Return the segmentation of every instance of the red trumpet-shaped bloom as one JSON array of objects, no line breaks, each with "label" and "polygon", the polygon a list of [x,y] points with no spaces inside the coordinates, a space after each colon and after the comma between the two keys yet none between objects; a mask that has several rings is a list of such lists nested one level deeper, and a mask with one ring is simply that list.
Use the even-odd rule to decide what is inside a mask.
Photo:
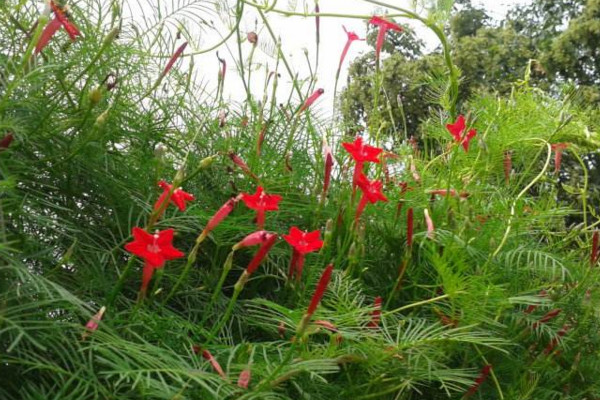
[{"label": "red trumpet-shaped bloom", "polygon": [[320,88],[319,88],[309,96],[299,110],[299,113],[303,112],[311,106],[324,92],[324,89]]},{"label": "red trumpet-shaped bloom", "polygon": [[487,378],[491,371],[492,367],[491,365],[485,365],[478,376],[475,380],[473,384],[465,394],[463,398],[467,398],[475,394],[481,385]]},{"label": "red trumpet-shaped bloom", "polygon": [[50,41],[54,35],[60,28],[62,25],[60,21],[55,17],[46,25],[36,45],[35,54],[40,53],[47,45]]},{"label": "red trumpet-shaped bloom", "polygon": [[57,19],[62,25],[72,41],[75,41],[77,36],[80,36],[81,34],[77,27],[73,23],[69,21],[63,10],[58,7],[54,1],[50,1],[50,5]]},{"label": "red trumpet-shaped bloom", "polygon": [[369,162],[380,163],[380,154],[382,153],[383,149],[365,144],[360,136],[358,136],[353,143],[342,143],[342,145],[355,162],[355,166],[353,178],[353,187],[358,186],[358,180],[363,171],[363,166],[365,162]]},{"label": "red trumpet-shaped bloom", "polygon": [[403,31],[402,27],[381,17],[377,16],[373,16],[369,21],[370,24],[380,27],[379,28],[376,44],[376,60],[379,60],[380,54],[385,38],[387,31],[390,30],[401,32]]},{"label": "red trumpet-shaped bloom", "polygon": [[600,232],[597,230],[595,230],[592,239],[592,246],[590,258],[590,262],[591,266],[594,266],[597,262],[600,257],[599,247],[600,243]]},{"label": "red trumpet-shaped bloom", "polygon": [[306,313],[310,318],[316,310],[326,290],[330,280],[333,269],[333,264],[331,264],[326,267],[321,276],[318,283]]},{"label": "red trumpet-shaped bloom", "polygon": [[374,305],[375,309],[374,310],[371,314],[371,319],[367,326],[371,328],[377,328],[379,325],[381,318],[381,312],[382,298],[379,296],[375,298]]},{"label": "red trumpet-shaped bloom", "polygon": [[555,168],[555,175],[556,173],[557,175],[560,170],[561,163],[563,151],[568,148],[569,144],[567,143],[556,143],[558,144],[553,144],[552,143],[551,148],[555,153],[555,158],[554,162]]},{"label": "red trumpet-shaped bloom", "polygon": [[277,239],[277,235],[273,233],[271,234],[267,234],[267,237],[264,242],[258,250],[253,258],[248,265],[246,269],[247,275],[251,275],[260,265],[272,247],[275,243]]},{"label": "red trumpet-shaped bloom", "polygon": [[[172,186],[166,182],[161,180],[158,185],[163,189],[163,192],[157,201],[154,206],[154,210],[164,210],[169,202],[173,203],[177,206],[180,211],[185,211],[187,201],[192,201],[196,198],[191,194],[186,192],[179,188],[174,189],[171,194]],[[170,199],[169,197],[169,193],[171,193]]]},{"label": "red trumpet-shaped bloom", "polygon": [[263,229],[265,220],[265,211],[274,211],[278,210],[278,204],[282,199],[282,197],[278,195],[270,195],[264,192],[263,187],[258,186],[255,194],[242,193],[242,200],[248,208],[255,210],[257,213],[256,220],[259,229]]},{"label": "red trumpet-shaped bloom", "polygon": [[338,77],[341,70],[341,68],[346,56],[353,41],[363,41],[366,39],[362,38],[362,39],[355,33],[351,31],[347,31],[344,25],[342,27],[347,36],[347,40],[342,52],[337,73]]},{"label": "red trumpet-shaped bloom", "polygon": [[460,115],[454,124],[447,124],[446,127],[453,137],[457,143],[461,144],[467,153],[469,149],[469,142],[475,137],[477,133],[475,129],[472,129],[466,132],[465,118],[463,115]]},{"label": "red trumpet-shaped bloom", "polygon": [[163,77],[167,75],[168,73],[172,68],[176,61],[180,58],[188,44],[188,42],[184,42],[174,53],[165,67],[161,75]]},{"label": "red trumpet-shaped bloom", "polygon": [[369,181],[367,177],[363,174],[361,174],[358,179],[357,183],[363,194],[357,208],[355,219],[357,222],[368,202],[373,204],[379,201],[387,202],[388,201],[387,197],[383,194],[382,190],[383,184],[381,181]]},{"label": "red trumpet-shaped bloom", "polygon": [[292,226],[288,235],[282,235],[285,241],[293,247],[293,252],[290,264],[289,275],[291,279],[295,273],[298,282],[301,278],[305,257],[306,254],[320,250],[323,246],[323,242],[320,238],[320,231],[316,230],[311,232],[305,232],[294,226]]},{"label": "red trumpet-shaped bloom", "polygon": [[150,234],[138,227],[134,227],[132,231],[134,241],[126,244],[125,249],[129,252],[141,258],[145,261],[143,272],[142,284],[141,291],[142,295],[146,293],[147,288],[155,269],[162,268],[166,261],[183,257],[184,253],[176,249],[172,244],[174,233],[173,229],[158,231],[154,234]]}]

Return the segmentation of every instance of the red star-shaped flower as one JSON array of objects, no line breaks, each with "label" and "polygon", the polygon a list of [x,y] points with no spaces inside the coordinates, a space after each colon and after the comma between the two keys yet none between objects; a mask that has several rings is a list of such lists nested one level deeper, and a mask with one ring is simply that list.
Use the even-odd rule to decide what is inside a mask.
[{"label": "red star-shaped flower", "polygon": [[370,24],[378,26],[379,30],[377,39],[376,44],[376,60],[379,60],[380,53],[385,39],[386,34],[388,30],[392,30],[400,32],[403,30],[400,26],[392,22],[388,21],[381,17],[377,16],[373,16],[369,21]]},{"label": "red star-shaped flower", "polygon": [[255,210],[257,213],[257,223],[260,230],[264,227],[265,211],[273,211],[278,210],[278,203],[282,200],[282,196],[276,195],[270,195],[264,192],[263,187],[258,186],[255,194],[242,193],[242,200],[248,208]]},{"label": "red star-shaped flower", "polygon": [[357,183],[358,187],[363,191],[363,195],[358,205],[355,218],[357,222],[368,202],[373,204],[378,201],[382,201],[387,202],[388,200],[386,196],[382,193],[383,182],[379,181],[369,181],[367,177],[363,174],[360,174]]},{"label": "red star-shaped flower", "polygon": [[132,231],[134,241],[126,244],[125,249],[135,255],[143,259],[154,268],[159,268],[163,267],[166,261],[182,257],[185,254],[173,247],[172,242],[174,234],[174,230],[170,229],[158,231],[153,235],[140,228],[134,227]]},{"label": "red star-shaped flower", "polygon": [[297,280],[300,280],[306,254],[320,250],[323,245],[323,242],[320,238],[320,231],[316,230],[311,232],[306,232],[301,230],[294,226],[291,227],[288,235],[282,235],[285,241],[289,243],[293,248],[292,258],[290,264],[289,275],[290,279],[295,274]]},{"label": "red star-shaped flower", "polygon": [[[172,192],[171,197],[168,201],[174,203],[178,207],[180,211],[185,211],[186,207],[186,202],[195,200],[195,197],[191,194],[184,191],[179,187]],[[154,207],[155,210],[159,210],[163,205],[167,198],[172,187],[172,185],[166,182],[161,180],[158,185],[163,189],[163,192],[157,201]],[[166,206],[163,207],[166,208]]]},{"label": "red star-shaped flower", "polygon": [[380,163],[380,154],[382,153],[383,149],[364,144],[362,139],[359,135],[353,143],[342,143],[343,147],[348,151],[355,162],[355,166],[353,178],[353,187],[355,188],[358,183],[358,179],[363,172],[363,166],[365,162],[369,162]]},{"label": "red star-shaped flower", "polygon": [[461,144],[466,152],[468,152],[470,140],[474,138],[477,133],[475,129],[472,129],[465,133],[466,127],[464,115],[460,115],[454,124],[447,124],[446,127],[453,137],[455,141]]}]

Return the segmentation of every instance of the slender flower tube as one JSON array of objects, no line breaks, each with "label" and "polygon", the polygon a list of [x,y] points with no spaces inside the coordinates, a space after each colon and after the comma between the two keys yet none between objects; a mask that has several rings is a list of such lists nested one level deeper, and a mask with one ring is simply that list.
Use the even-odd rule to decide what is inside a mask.
[{"label": "slender flower tube", "polygon": [[323,242],[320,238],[320,231],[316,230],[311,232],[305,232],[294,226],[292,226],[288,235],[282,235],[285,241],[291,245],[293,249],[289,272],[289,278],[291,279],[295,273],[296,277],[296,281],[300,281],[302,273],[305,257],[306,254],[320,250],[323,246]]},{"label": "slender flower tube", "polygon": [[83,340],[88,337],[90,333],[96,331],[106,309],[104,305],[94,316],[92,316],[85,326],[86,331],[82,334],[82,340]]},{"label": "slender flower tube", "polygon": [[251,371],[248,367],[240,373],[237,384],[239,388],[247,389],[250,382],[251,376]]},{"label": "slender flower tube", "polygon": [[569,324],[564,324],[561,329],[557,332],[557,337],[553,338],[551,341],[544,350],[544,354],[548,355],[548,354],[552,353],[555,348],[559,342],[560,338],[564,337],[570,328]]},{"label": "slender flower tube", "polygon": [[304,315],[297,329],[296,333],[298,337],[302,337],[305,331],[325,292],[330,281],[333,268],[333,264],[329,264],[325,269],[322,274],[320,278],[306,313]]},{"label": "slender flower tube", "polygon": [[427,237],[431,239],[433,239],[435,234],[435,230],[433,222],[429,214],[429,213],[428,209],[424,209],[424,215],[427,227]]},{"label": "slender flower tube", "polygon": [[361,39],[356,33],[351,31],[347,31],[345,26],[342,26],[343,29],[347,36],[347,40],[345,45],[341,54],[340,60],[336,76],[340,77],[339,76],[343,63],[351,45],[353,41],[362,41],[366,40],[363,38]]},{"label": "slender flower tube", "polygon": [[203,350],[202,353],[203,358],[207,360],[211,365],[214,370],[224,379],[226,379],[226,376],[223,370],[218,362],[208,350]]},{"label": "slender flower tube", "polygon": [[259,178],[252,172],[248,166],[241,157],[240,157],[232,151],[231,150],[228,154],[229,157],[235,165],[239,167],[242,171],[251,177],[255,180],[259,180]]},{"label": "slender flower tube", "polygon": [[364,174],[361,174],[358,180],[357,184],[362,189],[363,195],[357,207],[356,215],[354,220],[358,221],[368,202],[373,204],[379,201],[387,202],[388,201],[387,197],[383,194],[382,190],[383,184],[381,181],[369,181]]},{"label": "slender flower tube", "polygon": [[327,142],[324,136],[323,140],[324,174],[323,188],[322,199],[323,201],[327,194],[330,183],[331,177],[331,173],[333,165],[333,158],[331,149],[327,143]]},{"label": "slender flower tube", "polygon": [[541,318],[536,322],[533,325],[533,329],[536,329],[541,324],[546,323],[558,316],[561,312],[563,310],[559,308],[551,310],[547,313]]},{"label": "slender flower tube", "polygon": [[319,12],[320,14],[320,8],[317,0],[315,2],[315,7],[314,11],[316,15],[315,18],[316,38],[316,40],[317,46],[320,42],[320,17]]},{"label": "slender flower tube", "polygon": [[309,96],[299,110],[298,113],[300,113],[304,111],[310,107],[324,92],[324,89],[320,88],[319,88]]},{"label": "slender flower tube", "polygon": [[0,151],[9,147],[14,139],[14,135],[11,133],[7,133],[0,141]]},{"label": "slender flower tube", "polygon": [[46,25],[36,45],[35,50],[35,54],[39,54],[48,44],[52,38],[62,25],[60,21],[55,17]]},{"label": "slender flower tube", "polygon": [[503,159],[504,169],[505,183],[508,185],[510,182],[510,176],[512,169],[512,152],[510,151],[505,151],[504,154],[504,161]]},{"label": "slender flower tube", "polygon": [[469,149],[469,142],[476,136],[477,132],[474,128],[466,132],[465,116],[460,115],[454,124],[447,124],[446,127],[457,143],[461,144],[467,153]]},{"label": "slender flower tube", "polygon": [[389,29],[395,31],[400,32],[404,31],[400,26],[396,24],[386,20],[384,18],[377,16],[373,16],[369,21],[370,24],[378,26],[379,28],[376,44],[376,61],[378,61],[380,57],[380,53],[385,40],[386,34]]},{"label": "slender flower tube", "polygon": [[413,213],[413,208],[409,208],[407,211],[407,246],[409,249],[412,248],[413,240],[413,230],[414,226]]},{"label": "slender flower tube", "polygon": [[161,78],[167,75],[174,65],[178,59],[182,56],[183,52],[187,46],[189,42],[184,42],[174,53],[165,67],[162,73],[161,74]]},{"label": "slender flower tube", "polygon": [[381,318],[381,314],[382,298],[379,296],[375,298],[374,305],[375,309],[374,310],[371,314],[371,319],[367,326],[370,328],[376,328],[379,326]]},{"label": "slender flower tube", "polygon": [[272,247],[275,243],[277,239],[277,234],[271,233],[273,234],[269,234],[265,241],[258,250],[253,258],[248,265],[245,271],[250,276],[260,265]]},{"label": "slender flower tube", "polygon": [[596,229],[593,234],[592,241],[592,246],[590,259],[590,263],[592,267],[595,266],[595,265],[600,257],[599,249],[600,239],[600,232]]},{"label": "slender flower tube", "polygon": [[556,143],[558,144],[553,144],[552,143],[551,148],[555,153],[555,158],[554,162],[555,168],[555,174],[558,174],[560,170],[563,151],[568,148],[569,144],[567,143]]},{"label": "slender flower tube", "polygon": [[237,198],[231,198],[213,215],[206,225],[200,236],[197,238],[197,242],[200,243],[207,237],[209,233],[219,225],[233,210],[238,200]]},{"label": "slender flower tube", "polygon": [[77,27],[73,23],[69,21],[63,10],[58,7],[55,2],[51,0],[50,5],[54,13],[56,18],[62,25],[72,41],[75,41],[77,36],[80,36],[81,34]]},{"label": "slender flower tube", "polygon": [[221,88],[224,84],[225,77],[227,68],[227,64],[225,59],[219,57],[218,51],[216,55],[218,59],[218,60],[221,65],[221,69],[219,70],[218,77],[218,81]]},{"label": "slender flower tube", "polygon": [[478,390],[481,385],[487,378],[491,371],[492,367],[491,365],[485,365],[482,369],[479,375],[475,380],[473,384],[465,394],[463,398],[467,398],[475,394]]}]

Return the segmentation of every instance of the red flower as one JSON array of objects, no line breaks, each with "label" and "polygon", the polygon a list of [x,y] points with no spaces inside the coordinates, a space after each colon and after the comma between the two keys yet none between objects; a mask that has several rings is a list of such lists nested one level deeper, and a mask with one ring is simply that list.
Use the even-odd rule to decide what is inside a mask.
[{"label": "red flower", "polygon": [[467,398],[475,394],[479,388],[482,383],[486,380],[491,371],[492,367],[491,365],[485,365],[482,369],[479,375],[475,380],[474,384],[472,385],[464,396],[464,398]]},{"label": "red flower", "polygon": [[259,229],[263,229],[265,220],[265,211],[274,211],[278,210],[278,204],[282,199],[282,197],[278,195],[270,195],[264,192],[263,187],[258,186],[255,194],[242,193],[242,199],[247,207],[256,211],[257,215],[256,220]]},{"label": "red flower", "polygon": [[183,257],[185,254],[173,247],[172,242],[174,233],[173,229],[158,231],[154,234],[150,234],[138,227],[134,227],[132,231],[134,241],[126,244],[125,249],[129,252],[145,260],[141,291],[144,295],[155,269],[163,267],[166,261]]},{"label": "red flower", "polygon": [[248,265],[245,272],[248,276],[255,272],[262,262],[271,248],[275,243],[277,239],[277,234],[268,234],[268,235],[264,242],[258,250],[253,258]]},{"label": "red flower", "polygon": [[247,368],[242,371],[239,376],[237,384],[239,388],[247,389],[251,378],[251,372],[249,368]]},{"label": "red flower", "polygon": [[3,149],[7,149],[10,145],[14,139],[14,137],[12,133],[8,133],[0,141],[0,150]]},{"label": "red flower", "polygon": [[381,312],[382,298],[379,296],[375,298],[374,305],[375,309],[374,310],[371,314],[371,320],[368,324],[367,326],[371,328],[377,328],[379,325],[381,318]]},{"label": "red flower", "polygon": [[544,354],[548,355],[552,352],[558,343],[560,338],[564,337],[570,328],[569,324],[564,324],[561,329],[557,332],[557,337],[553,338],[544,351]]},{"label": "red flower", "polygon": [[398,32],[402,32],[404,30],[400,26],[396,24],[386,20],[384,18],[377,16],[373,16],[369,21],[369,23],[378,26],[379,28],[376,45],[376,60],[379,60],[380,54],[385,38],[386,34],[388,30],[393,30]]},{"label": "red flower", "polygon": [[407,211],[407,245],[409,249],[412,247],[413,237],[413,228],[414,224],[413,219],[413,208],[409,208]]},{"label": "red flower", "polygon": [[185,211],[187,201],[192,201],[196,198],[193,195],[184,191],[180,188],[176,188],[171,194],[170,198],[168,199],[170,193],[172,189],[172,185],[169,184],[162,180],[158,184],[163,190],[163,192],[157,201],[154,206],[155,211],[162,209],[161,213],[168,206],[163,203],[166,203],[172,202],[178,207],[180,211]]},{"label": "red flower", "polygon": [[167,74],[172,68],[176,61],[180,58],[188,44],[188,42],[184,42],[175,52],[170,59],[163,71],[161,75],[161,77],[163,77],[167,75]]},{"label": "red flower", "polygon": [[333,269],[333,264],[331,264],[326,267],[321,276],[314,293],[307,311],[306,315],[312,316],[316,310],[320,302],[329,283]]},{"label": "red flower", "polygon": [[504,159],[503,161],[504,167],[505,183],[508,185],[510,181],[510,176],[512,169],[512,152],[510,151],[505,151],[504,154]]},{"label": "red flower", "polygon": [[231,198],[215,213],[207,223],[203,231],[198,239],[199,242],[203,241],[205,237],[223,221],[233,210],[237,202],[239,201],[238,198]]},{"label": "red flower", "polygon": [[319,88],[310,96],[306,99],[304,103],[301,107],[298,112],[300,113],[304,111],[308,108],[324,93],[324,89],[320,88]]},{"label": "red flower", "polygon": [[235,245],[233,246],[233,250],[237,250],[244,247],[248,247],[264,243],[269,237],[269,232],[264,230],[260,230],[252,233],[248,235],[243,239]]},{"label": "red flower", "polygon": [[472,129],[467,132],[466,131],[465,119],[463,115],[460,115],[457,120],[454,124],[447,124],[446,127],[453,137],[457,143],[461,144],[466,152],[468,152],[470,140],[474,138],[477,134],[476,130]]},{"label": "red flower", "polygon": [[363,193],[363,195],[357,207],[355,219],[358,221],[367,203],[371,203],[373,204],[379,201],[387,202],[388,201],[387,197],[383,194],[382,190],[383,184],[381,181],[369,181],[364,174],[360,174],[359,178],[357,183]]},{"label": "red flower", "polygon": [[289,276],[291,279],[295,273],[296,275],[296,279],[299,281],[301,277],[305,258],[305,255],[311,252],[320,250],[323,245],[323,241],[320,238],[320,231],[316,230],[311,232],[305,232],[294,226],[292,226],[288,235],[282,235],[285,241],[289,243],[293,248],[293,253],[290,265]]},{"label": "red flower", "polygon": [[61,25],[62,25],[60,21],[55,17],[46,25],[36,45],[35,54],[40,53],[47,45],[56,32],[60,29]]},{"label": "red flower", "polygon": [[104,305],[87,323],[85,326],[86,330],[86,332],[84,332],[82,336],[82,340],[86,338],[89,334],[90,333],[96,331],[106,309]]},{"label": "red flower", "polygon": [[75,41],[77,36],[80,36],[81,34],[77,27],[68,20],[63,10],[58,7],[54,1],[50,1],[50,5],[55,14],[56,18],[62,25],[66,31],[72,41]]},{"label": "red flower", "polygon": [[428,209],[424,209],[424,215],[427,227],[427,237],[431,239],[433,239],[435,234],[435,230],[433,222],[429,214],[429,213]]},{"label": "red flower", "polygon": [[597,230],[595,230],[592,239],[592,247],[590,259],[590,263],[592,267],[595,265],[600,257],[599,249],[600,239],[600,232]]},{"label": "red flower", "polygon": [[365,162],[370,162],[379,163],[380,161],[379,155],[382,153],[383,149],[364,144],[362,139],[359,135],[353,143],[342,143],[342,145],[351,156],[355,162],[355,166],[353,178],[353,187],[358,186],[358,180],[363,171],[363,166]]},{"label": "red flower", "polygon": [[343,29],[347,36],[347,40],[342,52],[338,69],[337,74],[337,76],[339,76],[343,62],[346,56],[352,42],[355,41],[363,41],[366,39],[361,39],[356,33],[349,31],[346,30],[345,26],[342,26]]},{"label": "red flower", "polygon": [[561,163],[563,151],[568,148],[569,144],[567,143],[558,143],[556,144],[552,144],[551,147],[552,150],[555,151],[555,175],[556,173],[557,175],[560,170]]},{"label": "red flower", "polygon": [[212,355],[208,350],[203,350],[202,353],[203,358],[207,360],[211,365],[216,372],[224,379],[226,379],[226,376],[219,363],[218,362]]}]

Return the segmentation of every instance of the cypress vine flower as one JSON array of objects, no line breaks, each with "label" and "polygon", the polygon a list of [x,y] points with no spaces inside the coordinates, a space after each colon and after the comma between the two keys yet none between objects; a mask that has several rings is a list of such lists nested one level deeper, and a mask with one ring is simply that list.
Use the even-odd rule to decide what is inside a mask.
[{"label": "cypress vine flower", "polygon": [[129,252],[141,258],[145,261],[141,289],[142,296],[145,295],[148,285],[152,277],[154,270],[163,267],[166,261],[183,257],[184,253],[176,249],[172,244],[174,233],[173,229],[158,231],[154,234],[150,234],[138,227],[134,227],[132,233],[134,241],[126,244],[125,249]]},{"label": "cypress vine flower", "polygon": [[371,203],[373,204],[379,201],[387,202],[388,201],[387,197],[383,194],[382,190],[383,184],[381,181],[369,181],[364,174],[360,174],[359,178],[357,183],[363,193],[363,195],[357,207],[356,215],[354,220],[358,221],[367,203]]},{"label": "cypress vine flower", "polygon": [[188,44],[188,42],[184,42],[174,53],[161,74],[161,78],[167,75],[174,65],[176,61],[180,58]]},{"label": "cypress vine flower", "polygon": [[296,279],[298,282],[301,278],[306,254],[320,250],[323,245],[323,241],[320,238],[320,231],[316,230],[311,232],[306,232],[301,230],[294,226],[291,227],[288,235],[282,235],[285,241],[289,243],[293,248],[293,252],[290,264],[289,277],[291,279],[295,273]]},{"label": "cypress vine flower", "polygon": [[404,31],[400,26],[381,17],[377,16],[373,16],[369,21],[370,24],[380,27],[379,28],[376,44],[376,60],[378,61],[380,57],[380,53],[384,42],[386,34],[389,29],[395,31],[400,32]]},{"label": "cypress vine flower", "polygon": [[222,368],[218,362],[211,353],[207,350],[203,350],[202,353],[203,358],[207,360],[211,365],[214,370],[224,379],[226,379],[226,376]]},{"label": "cypress vine flower", "polygon": [[277,239],[277,234],[272,233],[268,234],[264,242],[258,250],[246,268],[245,273],[249,277],[260,265],[272,247],[275,243]]},{"label": "cypress vine flower", "polygon": [[36,45],[35,54],[39,54],[48,44],[52,38],[62,25],[60,21],[55,17],[46,25]]},{"label": "cypress vine flower", "polygon": [[477,132],[474,128],[466,132],[465,117],[462,115],[460,115],[454,124],[447,124],[446,127],[453,137],[457,143],[461,144],[467,153],[469,149],[469,142],[476,136]]},{"label": "cypress vine flower", "polygon": [[358,135],[353,143],[342,143],[342,145],[355,162],[355,166],[353,178],[353,187],[357,187],[359,178],[363,172],[363,167],[365,162],[380,163],[380,154],[382,153],[383,149],[368,145],[363,143],[363,139]]},{"label": "cypress vine flower", "polygon": [[558,316],[561,312],[563,310],[559,308],[551,310],[547,313],[541,318],[536,322],[533,325],[533,329],[535,329],[541,325],[542,323],[546,323]]},{"label": "cypress vine flower", "polygon": [[[195,200],[195,197],[191,194],[184,191],[180,188],[177,188],[172,191],[172,185],[163,180],[161,180],[158,185],[163,189],[163,192],[157,201],[154,206],[155,211],[162,209],[166,209],[166,205],[164,203],[171,203],[175,204],[180,211],[185,211],[186,207],[186,202]],[[171,193],[170,199],[169,197],[169,193]]]},{"label": "cypress vine flower", "polygon": [[409,249],[412,248],[413,238],[413,230],[414,226],[413,215],[413,208],[409,208],[407,211],[407,246]]},{"label": "cypress vine flower", "polygon": [[69,21],[64,11],[58,7],[56,3],[51,0],[50,5],[54,13],[56,18],[62,25],[72,41],[75,41],[77,36],[80,36],[81,34],[77,27],[73,23]]},{"label": "cypress vine flower", "polygon": [[551,148],[555,153],[555,158],[554,162],[555,168],[555,175],[556,173],[557,175],[560,170],[563,151],[569,147],[569,143],[556,143],[558,144],[553,144],[552,143]]},{"label": "cypress vine flower", "polygon": [[322,195],[324,200],[328,190],[330,184],[332,167],[333,167],[333,158],[331,149],[328,144],[324,136],[323,140],[324,174],[323,189],[323,193]]},{"label": "cypress vine flower", "polygon": [[100,322],[106,310],[106,306],[102,306],[98,312],[93,316],[91,318],[87,323],[85,326],[86,331],[82,334],[82,340],[84,340],[91,333],[97,330]]},{"label": "cypress vine flower", "polygon": [[590,263],[592,267],[595,266],[595,265],[600,257],[599,249],[600,239],[600,232],[596,229],[593,234],[592,241],[592,246],[590,258]]},{"label": "cypress vine flower", "polygon": [[270,195],[264,192],[263,187],[258,186],[255,194],[242,193],[242,200],[248,208],[255,210],[257,212],[256,219],[258,227],[261,231],[263,229],[265,221],[265,211],[274,211],[278,210],[278,204],[282,199],[282,197],[278,195]]},{"label": "cypress vine flower", "polygon": [[559,342],[560,338],[564,337],[570,328],[570,325],[566,324],[564,324],[561,329],[557,332],[557,337],[553,338],[551,341],[544,350],[544,354],[548,355],[552,352]]},{"label": "cypress vine flower", "polygon": [[492,367],[491,365],[485,365],[478,376],[475,380],[473,384],[465,394],[463,398],[467,398],[475,394],[478,390],[481,385],[487,378],[491,371]]},{"label": "cypress vine flower", "polygon": [[345,26],[342,25],[342,27],[347,36],[347,40],[345,45],[341,54],[339,65],[336,76],[339,76],[344,60],[346,56],[353,41],[362,41],[366,40],[363,38],[361,39],[356,33],[351,31],[347,31]]},{"label": "cypress vine flower", "polygon": [[331,278],[331,276],[333,269],[333,264],[329,264],[325,269],[322,274],[320,278],[306,313],[310,319],[316,310],[323,297]]},{"label": "cypress vine flower", "polygon": [[376,297],[374,301],[374,305],[375,309],[374,310],[371,314],[371,319],[367,326],[370,328],[376,328],[379,326],[381,318],[381,311],[382,299],[379,295],[378,297]]},{"label": "cypress vine flower", "polygon": [[198,242],[202,242],[210,232],[218,226],[233,210],[239,199],[236,197],[228,200],[211,218],[206,225],[204,229],[201,234],[197,240]]},{"label": "cypress vine flower", "polygon": [[298,112],[300,113],[304,111],[310,107],[324,92],[324,90],[325,89],[319,88],[305,100],[304,104],[301,107]]},{"label": "cypress vine flower", "polygon": [[433,239],[435,234],[435,230],[433,222],[431,217],[430,217],[428,209],[424,209],[424,215],[427,227],[427,237],[431,239]]},{"label": "cypress vine flower", "polygon": [[248,247],[256,245],[263,244],[269,237],[269,232],[264,230],[260,230],[252,233],[246,236],[246,237],[232,247],[234,251],[244,247]]},{"label": "cypress vine flower", "polygon": [[239,388],[247,389],[250,382],[251,376],[251,371],[248,367],[240,373],[237,384]]},{"label": "cypress vine flower", "polygon": [[257,176],[252,172],[248,166],[241,157],[240,157],[232,151],[229,151],[228,155],[229,157],[235,165],[239,167],[242,171],[251,177],[255,180],[259,180]]}]

